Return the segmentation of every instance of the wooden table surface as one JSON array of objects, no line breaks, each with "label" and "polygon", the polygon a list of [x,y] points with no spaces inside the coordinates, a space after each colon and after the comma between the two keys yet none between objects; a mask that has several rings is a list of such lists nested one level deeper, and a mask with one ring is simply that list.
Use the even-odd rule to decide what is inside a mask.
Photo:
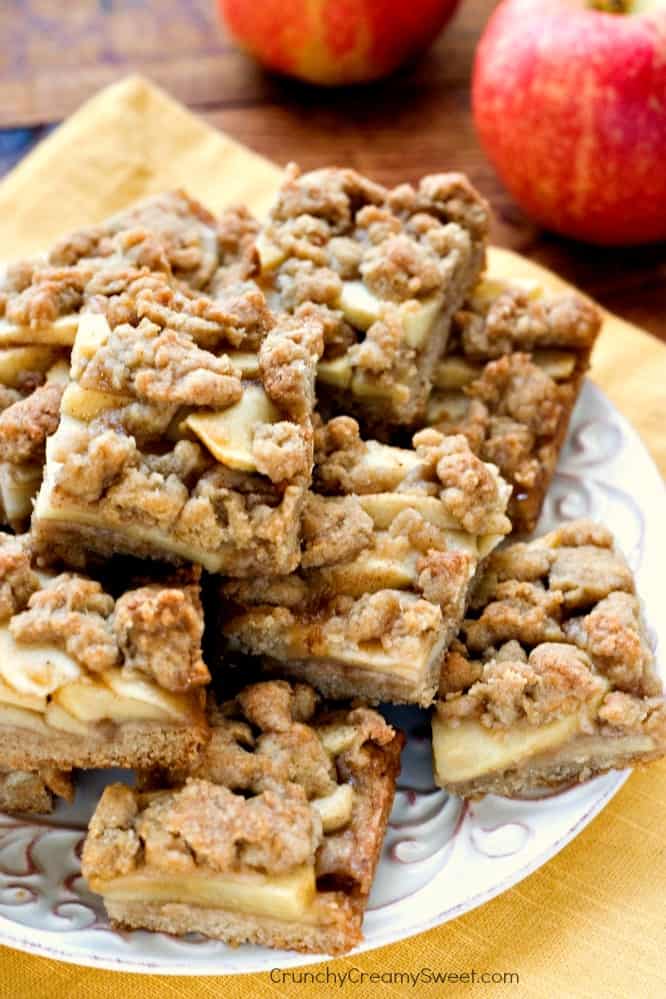
[{"label": "wooden table surface", "polygon": [[561,273],[620,315],[644,327],[666,341],[666,246],[605,250],[564,240],[531,225],[504,190],[477,143],[469,107],[469,81],[474,49],[483,26],[494,5],[493,0],[462,0],[457,16],[428,54],[389,80],[369,87],[330,91],[311,88],[268,75],[232,47],[216,16],[214,0],[46,0],[6,0],[0,7],[0,171],[6,170],[44,133],[98,89],[131,71],[143,72],[216,126],[259,152],[282,164],[294,158],[307,168],[330,163],[349,164],[388,184],[417,178],[423,173],[446,169],[464,170],[490,201],[495,212],[492,241],[517,250]]}]

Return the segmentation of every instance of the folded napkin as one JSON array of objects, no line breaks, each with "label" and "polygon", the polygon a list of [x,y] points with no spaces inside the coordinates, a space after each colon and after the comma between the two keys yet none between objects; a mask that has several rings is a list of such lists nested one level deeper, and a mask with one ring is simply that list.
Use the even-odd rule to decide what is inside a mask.
[{"label": "folded napkin", "polygon": [[[455,922],[369,954],[330,962],[341,973],[354,967],[353,984],[339,990],[329,983],[325,994],[351,994],[357,999],[408,994],[457,995],[469,988],[421,983],[418,987],[361,980],[361,973],[436,971],[463,972],[518,972],[520,985],[477,984],[475,994],[491,997],[606,997],[666,995],[663,954],[666,937],[664,894],[666,871],[663,831],[666,827],[665,764],[634,774],[601,816],[556,858],[515,888]],[[0,185],[0,259],[18,258],[42,249],[68,230],[101,220],[142,196],[180,186],[217,212],[230,203],[245,202],[258,214],[264,213],[280,180],[280,169],[205,124],[147,81],[133,76],[101,92],[47,138]],[[126,999],[160,999],[167,995],[213,999],[228,989],[238,997],[298,995],[304,999],[324,994],[322,984],[288,984],[267,975],[244,976],[222,985],[213,978],[136,977],[71,966],[0,947],[0,977],[4,994],[19,999],[122,996]],[[651,336],[607,312],[602,338],[596,349],[592,377],[638,429],[661,468],[666,473],[666,435],[664,431],[666,348]],[[507,250],[491,249],[490,273],[536,278],[554,287],[565,286],[554,274]]]}]

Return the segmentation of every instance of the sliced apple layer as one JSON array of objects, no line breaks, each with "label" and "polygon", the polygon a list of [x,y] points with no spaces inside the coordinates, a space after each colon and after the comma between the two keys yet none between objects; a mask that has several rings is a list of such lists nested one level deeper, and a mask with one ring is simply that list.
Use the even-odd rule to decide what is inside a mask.
[{"label": "sliced apple layer", "polygon": [[490,730],[477,721],[463,721],[455,725],[443,721],[435,714],[432,721],[433,753],[436,780],[443,786],[450,786],[484,776],[502,772],[522,765],[533,756],[559,748],[575,736],[584,723],[585,715],[569,715],[541,726],[525,724],[506,730]]},{"label": "sliced apple layer", "polygon": [[228,873],[221,874],[211,870],[203,870],[181,874],[169,874],[145,869],[108,880],[91,875],[88,880],[90,888],[107,899],[127,902],[134,901],[185,904],[224,909],[255,915],[272,916],[278,919],[301,920],[308,914],[316,893],[314,867],[304,866],[282,875],[266,875],[256,872]]},{"label": "sliced apple layer", "polygon": [[218,461],[230,468],[250,472],[256,471],[256,464],[252,448],[253,439],[257,428],[263,424],[272,424],[279,420],[279,413],[260,384],[245,384],[240,401],[223,411],[191,414],[185,421],[186,426],[190,428]]},{"label": "sliced apple layer", "polygon": [[186,722],[193,717],[192,700],[187,696],[172,693],[141,677],[129,675],[122,669],[111,669],[95,675],[87,674],[83,668],[64,652],[56,647],[41,645],[23,645],[16,642],[4,627],[0,632],[0,705],[22,709],[30,715],[13,714],[16,724],[22,717],[26,727],[34,727],[32,713],[42,715],[47,724],[85,735],[91,725],[107,720],[120,724],[129,721],[144,720]]},{"label": "sliced apple layer", "polygon": [[[345,316],[352,325],[363,331],[367,331],[372,324],[381,320],[392,303],[383,301],[373,294],[362,280],[344,282],[338,305]],[[435,295],[422,300],[411,299],[397,306],[407,345],[417,351],[423,348],[442,310],[443,296]]]},{"label": "sliced apple layer", "polygon": [[79,318],[78,314],[60,316],[51,322],[32,325],[19,325],[11,322],[6,319],[0,319],[0,345],[15,345],[59,347],[71,347],[74,342],[77,331]]}]

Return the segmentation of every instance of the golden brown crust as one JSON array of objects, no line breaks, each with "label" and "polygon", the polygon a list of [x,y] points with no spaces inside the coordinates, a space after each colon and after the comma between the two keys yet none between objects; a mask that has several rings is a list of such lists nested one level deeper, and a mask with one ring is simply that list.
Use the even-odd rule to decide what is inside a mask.
[{"label": "golden brown crust", "polygon": [[235,946],[247,943],[306,953],[340,955],[346,953],[362,941],[361,926],[364,908],[359,900],[349,897],[342,892],[330,891],[314,900],[317,922],[313,924],[265,916],[258,916],[215,908],[174,903],[122,902],[110,899],[106,901],[106,909],[112,926],[120,930],[140,928],[177,935],[199,933]]},{"label": "golden brown crust", "polygon": [[115,767],[144,770],[162,767],[180,769],[195,765],[208,739],[208,728],[202,713],[195,717],[179,722],[135,721],[116,724],[106,720],[90,726],[86,735],[76,735],[50,728],[47,734],[8,724],[0,725],[0,757],[5,765],[15,769],[28,770],[50,766],[63,770],[111,768]]}]

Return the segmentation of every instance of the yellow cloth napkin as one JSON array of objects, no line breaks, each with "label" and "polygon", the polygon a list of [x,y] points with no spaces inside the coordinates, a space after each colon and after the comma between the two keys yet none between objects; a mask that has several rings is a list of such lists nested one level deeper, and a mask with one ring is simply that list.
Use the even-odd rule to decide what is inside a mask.
[{"label": "yellow cloth napkin", "polygon": [[[351,994],[360,999],[382,995],[452,995],[472,991],[486,999],[497,997],[597,997],[665,996],[666,886],[666,765],[659,765],[634,775],[599,818],[558,856],[521,884],[476,911],[435,930],[364,955],[330,962],[336,972],[355,968],[355,983],[339,989],[332,985],[273,982],[268,974],[244,976],[237,979],[146,977],[79,968],[0,947],[1,994],[17,999],[81,999],[121,996],[125,999],[161,999],[172,996],[201,999],[234,993],[237,997]],[[131,77],[97,95],[38,147],[0,186],[0,259],[16,258],[47,247],[54,238],[75,227],[100,220],[144,195],[180,185],[215,210],[242,200],[260,214],[267,208],[280,176],[278,168],[208,126],[143,79]],[[656,339],[608,313],[591,376],[638,428],[662,470],[666,472],[666,436],[664,429],[666,350]],[[415,972],[422,968],[454,972],[518,972],[520,984],[448,985],[419,984],[419,988],[360,980],[360,973]],[[491,250],[491,272],[537,277],[551,284],[563,284],[554,275],[507,250]]]}]

